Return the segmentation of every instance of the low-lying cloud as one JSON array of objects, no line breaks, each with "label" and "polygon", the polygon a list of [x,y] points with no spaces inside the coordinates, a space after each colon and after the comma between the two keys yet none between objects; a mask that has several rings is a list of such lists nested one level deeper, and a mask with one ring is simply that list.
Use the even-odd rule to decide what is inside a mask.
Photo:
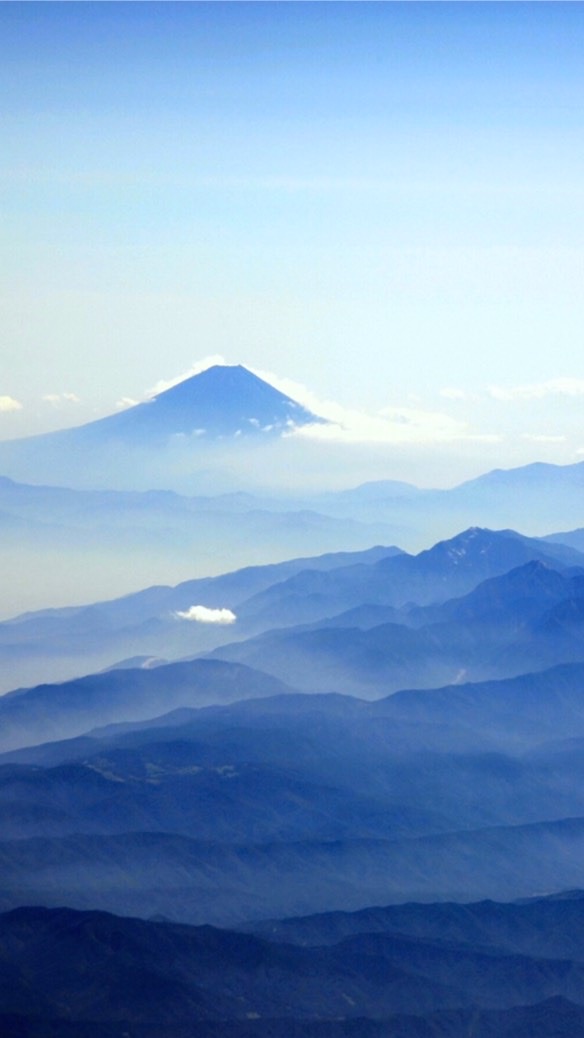
[{"label": "low-lying cloud", "polygon": [[[333,401],[320,399],[307,387],[288,378],[282,378],[272,372],[249,368],[258,376],[318,416],[327,420],[328,424],[308,424],[292,428],[287,435],[292,435],[298,438],[329,443],[352,444],[421,444],[450,443],[458,441],[498,442],[500,438],[497,434],[474,434],[466,422],[445,413],[414,406],[388,407],[374,414],[368,414],[355,409],[348,408]],[[461,399],[459,391],[453,391],[457,399]]]},{"label": "low-lying cloud", "polygon": [[498,434],[473,434],[466,422],[455,419],[445,413],[405,407],[389,407],[371,416],[358,411],[338,408],[333,419],[333,408],[326,414],[329,424],[325,425],[312,424],[295,428],[292,434],[298,438],[332,443],[391,444],[395,445],[408,444],[448,443],[463,440],[498,441]]},{"label": "low-lying cloud", "polygon": [[179,619],[200,623],[215,624],[231,624],[235,622],[237,618],[234,612],[227,608],[211,608],[200,605],[194,605],[184,611],[177,611],[174,615]]}]

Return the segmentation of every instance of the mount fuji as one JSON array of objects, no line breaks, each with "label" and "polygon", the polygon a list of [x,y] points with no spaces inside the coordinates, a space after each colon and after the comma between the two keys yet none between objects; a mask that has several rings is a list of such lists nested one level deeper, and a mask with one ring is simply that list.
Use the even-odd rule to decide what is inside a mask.
[{"label": "mount fuji", "polygon": [[325,421],[242,366],[215,365],[177,384],[146,401],[119,412],[75,428],[34,437],[35,443],[54,441],[95,444],[116,442],[120,444],[163,446],[173,437],[204,437],[209,439],[274,435],[278,436],[296,427]]},{"label": "mount fuji", "polygon": [[210,464],[215,464],[219,455],[236,468],[244,444],[250,447],[271,443],[301,427],[313,424],[326,424],[326,420],[312,413],[300,404],[242,366],[215,365],[128,409],[77,427],[0,443],[0,471],[13,478],[36,481],[49,479],[78,485],[80,474],[84,485],[110,485],[107,476],[115,473],[124,458],[136,471],[143,467],[148,472],[152,458],[169,473],[174,467],[199,469],[211,454]]},{"label": "mount fuji", "polygon": [[230,437],[280,436],[296,427],[324,421],[241,365],[233,366],[216,365],[179,383],[145,402],[68,432],[69,437],[74,435],[92,442],[115,441],[142,445],[163,446],[173,437],[220,439]]}]

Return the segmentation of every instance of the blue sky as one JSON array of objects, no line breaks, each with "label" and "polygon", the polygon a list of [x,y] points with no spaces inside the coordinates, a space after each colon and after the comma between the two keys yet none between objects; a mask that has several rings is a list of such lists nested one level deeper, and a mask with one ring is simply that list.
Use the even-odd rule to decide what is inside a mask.
[{"label": "blue sky", "polygon": [[583,459],[584,195],[584,7],[571,3],[241,3],[1,4],[3,285],[0,438],[89,421],[216,356],[289,381],[283,384],[344,424],[338,439],[375,444],[387,476],[443,485],[490,468],[540,460],[567,463]]}]

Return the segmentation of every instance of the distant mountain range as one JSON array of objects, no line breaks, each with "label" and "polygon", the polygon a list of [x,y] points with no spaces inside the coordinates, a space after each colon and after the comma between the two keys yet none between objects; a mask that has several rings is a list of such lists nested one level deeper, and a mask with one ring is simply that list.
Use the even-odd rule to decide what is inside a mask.
[{"label": "distant mountain range", "polygon": [[425,490],[391,479],[339,491],[286,489],[286,481],[331,456],[306,434],[323,420],[241,367],[211,368],[144,403],[85,426],[0,446],[0,559],[4,608],[21,593],[90,604],[30,610],[0,623],[0,661],[4,691],[0,704],[0,1028],[3,1038],[340,1038],[572,1038],[584,1032],[584,532],[584,464],[497,470],[448,490]]},{"label": "distant mountain range", "polygon": [[[0,624],[0,655],[5,689],[33,685],[0,698],[0,909],[18,909],[0,920],[0,951],[12,957],[24,926],[27,948],[58,949],[70,998],[77,991],[76,1037],[132,1019],[138,1038],[167,1038],[187,1018],[236,1036],[263,1033],[255,1018],[272,1017],[265,1035],[293,1035],[297,1016],[317,1016],[336,1036],[340,1014],[411,1037],[421,1025],[467,1034],[472,1011],[474,1028],[537,1027],[535,1003],[579,1027],[584,959],[573,930],[583,901],[567,898],[567,936],[546,949],[544,937],[563,902],[529,902],[532,923],[521,922],[521,906],[472,909],[468,930],[457,906],[370,908],[372,902],[530,897],[539,891],[584,886],[583,710],[584,574],[582,523],[584,464],[493,471],[450,490],[422,490],[405,482],[383,481],[337,492],[216,494],[216,474],[243,471],[250,457],[270,449],[272,465],[290,432],[323,421],[243,368],[214,367],[142,404],[79,428],[0,446],[0,522],[5,580],[40,582],[49,559],[59,580],[83,581],[83,568],[134,566],[134,581],[162,557],[179,572],[211,573],[223,558],[264,564],[170,584],[144,580],[145,590],[80,607],[33,611]],[[0,977],[0,1028],[29,1028],[28,977],[33,977],[38,1024],[65,1035],[59,998],[41,984],[38,970],[18,951],[9,975]],[[76,964],[97,960],[104,941],[126,949],[117,997],[85,989]],[[73,489],[85,481],[103,487],[132,468],[163,486],[195,470],[205,493]],[[260,930],[247,936],[100,916],[17,908],[29,903],[87,911],[93,909]],[[337,909],[361,909],[365,916],[325,916],[285,923],[281,916]],[[139,989],[158,992],[140,1010],[131,995],[138,956]],[[54,926],[77,929],[78,940],[59,944]],[[74,487],[45,485],[48,477],[61,471]],[[536,538],[513,531],[527,515]],[[171,948],[175,968],[165,973],[163,948]],[[43,475],[39,484],[14,481],[29,472]],[[250,955],[271,974],[248,970]]]},{"label": "distant mountain range", "polygon": [[[402,605],[404,595],[411,601],[424,601],[424,589],[407,580],[407,563],[425,556],[399,556],[385,566],[378,564],[369,584],[370,598],[378,607],[354,605],[346,614],[333,615],[331,587],[343,571],[320,581],[321,595],[305,598],[304,611],[313,621],[299,627],[290,625],[290,596],[285,585],[296,586],[302,575],[257,596],[259,602],[271,597],[273,618],[287,617],[288,621],[279,629],[214,649],[214,658],[243,662],[288,680],[301,690],[341,690],[368,698],[404,687],[429,687],[438,683],[499,677],[539,670],[554,664],[584,659],[584,566],[561,573],[534,550],[533,560],[478,584],[468,595],[440,600],[453,590],[438,589],[426,571],[426,592],[435,605]],[[463,578],[476,581],[477,571],[471,564]],[[255,607],[254,599],[242,606],[242,618]],[[385,570],[388,584],[376,586],[376,577]],[[294,599],[293,615],[302,614],[302,605]],[[476,539],[483,546],[488,540],[483,531]],[[352,598],[344,587],[344,604]],[[461,537],[449,543],[464,544]],[[453,576],[445,571],[444,582]],[[320,614],[326,622],[313,619]]]},{"label": "distant mountain range", "polygon": [[335,472],[338,480],[348,479],[341,444],[294,434],[323,426],[324,420],[241,366],[214,366],[174,386],[146,402],[80,427],[0,444],[0,564],[4,576],[0,590],[0,617],[8,618],[26,610],[111,597],[150,584],[212,575],[241,566],[274,562],[295,556],[365,548],[373,544],[395,544],[415,552],[470,526],[520,529],[531,536],[556,538],[583,550],[584,462],[562,466],[537,463],[515,469],[493,471],[449,489],[422,489],[402,481],[382,480],[336,491],[324,490]]},{"label": "distant mountain range", "polygon": [[[401,553],[397,547],[379,547],[359,552],[340,552],[309,558],[304,557],[277,564],[247,568],[215,577],[184,581],[175,587],[157,585],[121,598],[84,607],[68,607],[30,613],[0,624],[0,658],[4,691],[19,684],[30,684],[82,674],[109,666],[134,656],[178,658],[204,651],[233,638],[225,635],[225,628],[220,625],[189,622],[176,614],[198,604],[213,608],[238,609],[245,600],[273,584],[305,569],[320,571],[357,564],[368,566],[385,556]],[[229,624],[229,630],[245,635],[247,628]],[[250,633],[263,629],[261,623],[254,623]]]},{"label": "distant mountain range", "polygon": [[[3,1035],[119,1038],[124,1028],[136,1038],[185,1038],[196,1033],[199,1038],[358,1038],[420,1038],[443,1035],[458,1038],[577,1036],[584,1024],[584,958],[581,939],[582,899],[577,892],[561,901],[538,899],[525,905],[488,903],[468,906],[464,912],[456,905],[412,905],[404,909],[376,909],[346,917],[335,935],[335,917],[291,921],[280,928],[286,935],[311,934],[305,943],[284,943],[276,927],[259,935],[113,917],[104,912],[83,912],[66,909],[22,908],[0,916],[0,984],[6,991],[4,1014],[0,1019]],[[564,953],[540,952],[540,940],[547,935]],[[519,924],[524,951],[518,952],[509,933]],[[59,971],[38,970],[38,964],[59,959]],[[321,948],[313,945],[318,930],[327,934]],[[457,934],[455,941],[444,935],[452,928]],[[566,934],[558,946],[558,928]],[[428,934],[418,932],[426,920]]]},{"label": "distant mountain range", "polygon": [[[343,1038],[501,1038],[577,1036],[584,1025],[584,897],[584,556],[571,544],[473,526],[414,555],[389,545],[296,559],[163,586],[83,607],[42,610],[0,624],[0,659],[4,673],[38,673],[45,682],[0,696],[0,1030],[8,1038]],[[102,671],[49,685],[50,668],[80,675],[91,662]],[[42,491],[52,508],[72,508],[67,494]],[[30,502],[35,494],[9,484],[6,492]]]},{"label": "distant mountain range", "polygon": [[[122,598],[83,607],[34,612],[0,624],[0,655],[5,689],[74,676],[142,657],[147,665],[216,650],[218,657],[247,663],[306,689],[341,690],[373,697],[404,686],[427,686],[469,678],[501,677],[521,672],[528,661],[531,670],[582,658],[581,625],[583,555],[567,545],[524,537],[512,531],[490,531],[473,528],[412,556],[394,546],[296,559],[270,566],[252,567],[221,576],[183,582],[176,587],[155,586]],[[185,617],[192,606],[232,610],[236,619],[229,625],[189,621]],[[463,598],[486,581],[468,602]]]},{"label": "distant mountain range", "polygon": [[[81,912],[64,909],[23,908],[0,916],[0,987],[4,993],[0,1026],[6,1038],[59,1036],[65,1038],[188,1038],[363,1038],[520,1038],[524,1036],[576,1038],[584,1025],[584,956],[581,937],[583,899],[577,891],[561,900],[537,899],[524,904],[413,905],[400,909],[373,909],[365,913],[294,920],[256,934],[117,917],[101,912]],[[59,963],[58,969],[38,968],[43,963]],[[309,940],[294,940],[300,932]]]},{"label": "distant mountain range", "polygon": [[411,484],[387,480],[367,484],[335,494],[326,494],[313,500],[314,506],[337,516],[392,522],[418,537],[429,523],[437,536],[447,536],[466,525],[483,525],[495,528],[506,527],[522,529],[534,536],[582,526],[582,503],[584,499],[584,461],[568,465],[535,463],[507,470],[494,470],[448,489],[421,489]]},{"label": "distant mountain range", "polygon": [[[404,691],[371,703],[345,696],[270,694],[270,679],[216,663],[211,683],[202,660],[189,671],[182,665],[182,688],[162,673],[112,675],[3,698],[1,722],[6,741],[15,733],[13,711],[18,708],[21,743],[45,725],[45,738],[77,728],[81,736],[11,752],[0,759],[0,910],[28,904],[90,908],[147,916],[157,913],[177,921],[235,926],[246,920],[414,900],[509,899],[584,885],[584,713],[581,696],[584,663],[559,666],[536,675],[422,691]],[[211,695],[253,694],[254,682],[259,698],[204,709],[182,708],[155,718],[152,713],[183,703],[208,702]],[[89,724],[108,716],[137,720],[87,732]]]},{"label": "distant mountain range", "polygon": [[[573,466],[536,466],[508,471],[503,479],[496,472],[449,490],[424,490],[386,482],[331,494],[290,495],[240,493],[195,495],[163,490],[142,491],[86,490],[20,483],[0,475],[0,562],[4,577],[0,591],[0,616],[9,617],[29,609],[111,597],[151,583],[170,583],[190,577],[210,576],[240,566],[276,562],[293,556],[362,549],[374,544],[398,544],[409,551],[417,551],[440,539],[449,539],[466,526],[521,529],[533,535],[584,551],[582,504],[584,497],[584,462]],[[85,458],[83,449],[75,455]]]},{"label": "distant mountain range", "polygon": [[388,523],[363,521],[327,515],[301,502],[264,498],[244,493],[204,496],[181,495],[170,491],[146,491],[80,490],[20,483],[0,476],[0,562],[4,578],[0,590],[0,616],[9,617],[26,610],[115,596],[147,584],[175,582],[189,576],[209,576],[242,566],[274,562],[301,555],[368,548],[371,544],[396,542],[398,532]]},{"label": "distant mountain range", "polygon": [[[179,383],[147,401],[79,427],[0,443],[0,473],[19,481],[80,488],[148,490],[156,486],[202,496],[237,490],[270,495],[276,486],[282,495],[282,466],[289,472],[295,501],[286,508],[308,508],[336,518],[389,523],[420,539],[431,514],[434,540],[466,525],[525,527],[526,518],[538,525],[528,532],[540,534],[581,525],[581,504],[584,487],[584,462],[564,466],[536,463],[507,471],[498,469],[448,490],[423,490],[403,481],[383,480],[338,492],[303,491],[303,469],[311,471],[311,486],[328,477],[334,448],[332,440],[320,454],[318,442],[289,435],[299,430],[329,423],[242,366],[216,365]],[[343,459],[339,452],[333,467],[342,479]]]}]

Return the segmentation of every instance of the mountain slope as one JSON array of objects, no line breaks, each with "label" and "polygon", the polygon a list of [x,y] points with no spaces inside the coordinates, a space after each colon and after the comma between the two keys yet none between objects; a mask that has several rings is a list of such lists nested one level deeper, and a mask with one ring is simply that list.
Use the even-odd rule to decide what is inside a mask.
[{"label": "mountain slope", "polygon": [[[0,692],[44,681],[60,681],[113,665],[132,657],[161,657],[162,661],[195,655],[237,636],[263,629],[254,622],[250,630],[239,619],[239,605],[252,595],[304,569],[326,571],[358,563],[367,568],[384,557],[401,553],[399,548],[378,546],[355,552],[334,552],[259,566],[250,566],[216,576],[183,581],[175,586],[150,586],[141,591],[93,605],[43,610],[22,615],[0,623]],[[208,608],[227,608],[237,613],[238,623],[228,628],[217,624],[186,622],[177,615],[194,605],[203,605]],[[250,513],[249,521],[235,523],[245,536],[265,536],[267,532],[255,513]],[[216,514],[211,513],[208,522],[223,531]],[[289,523],[290,517],[276,515],[276,519]]]},{"label": "mountain slope", "polygon": [[[455,609],[412,610],[413,604],[441,603],[471,591],[484,579],[498,577],[515,567],[534,563],[541,567],[525,577],[523,590],[504,585],[478,597],[475,610],[485,618],[488,605],[498,628],[498,649],[510,639],[504,637],[505,600],[510,599],[507,611],[526,621],[525,603],[542,601],[535,577],[562,585],[565,566],[584,562],[584,555],[564,546],[539,542],[510,531],[490,531],[473,528],[412,557],[393,547],[299,559],[264,567],[250,567],[217,577],[183,582],[174,588],[156,587],[93,606],[44,611],[0,623],[0,659],[3,665],[4,688],[35,683],[41,673],[54,680],[110,666],[133,657],[171,659],[191,657],[226,645],[219,654],[282,675],[286,635],[276,633],[257,643],[242,641],[269,630],[325,622],[328,632],[297,634],[308,646],[301,654],[310,662],[323,641],[323,667],[317,681],[303,676],[300,687],[328,689],[371,695],[371,683],[365,673],[368,664],[386,658],[387,667],[371,677],[389,679],[375,694],[401,687],[450,683],[473,663],[475,679],[519,672],[529,647],[497,669],[487,656],[490,643],[469,645],[468,615],[457,618]],[[558,617],[541,644],[541,667],[580,657],[578,616]],[[187,622],[179,617],[195,605],[235,611],[238,620],[230,626]],[[351,638],[356,643],[350,670],[344,670],[351,683],[344,685],[341,665],[350,653]],[[331,618],[352,609],[352,618],[343,618],[336,636]],[[376,619],[390,621],[385,634],[373,631]],[[453,619],[459,624],[430,630],[429,624]],[[354,684],[355,667],[362,670],[366,684]],[[559,604],[562,595],[550,591],[549,604]],[[348,632],[350,627],[371,629],[369,634]],[[542,655],[544,643],[549,645],[549,654]],[[405,630],[400,624],[425,630]]]},{"label": "mountain slope", "polygon": [[584,817],[520,825],[468,829],[414,838],[322,841],[310,840],[236,844],[208,843],[173,833],[151,832],[21,839],[0,842],[0,909],[7,910],[22,904],[64,905],[83,910],[93,908],[149,918],[155,915],[192,923],[234,927],[245,921],[344,909],[357,910],[369,905],[416,900],[474,901],[486,898],[507,900],[533,896],[539,892],[584,887]]},{"label": "mountain slope", "polygon": [[0,816],[6,837],[0,846],[0,906],[7,908],[24,903],[63,904],[145,915],[157,912],[176,919],[232,925],[242,920],[424,898],[474,900],[479,897],[515,898],[583,885],[584,797],[582,663],[508,681],[399,694],[371,704],[343,697],[286,695],[197,710],[182,710],[158,719],[106,729],[66,743],[23,750],[0,761]]},{"label": "mountain slope", "polygon": [[[567,465],[536,463],[506,470],[496,469],[447,489],[432,489],[404,488],[390,482],[382,482],[336,494],[320,495],[321,507],[329,513],[348,517],[380,521],[389,519],[407,529],[410,535],[399,538],[408,548],[427,543],[429,526],[432,531],[432,539],[451,536],[455,530],[473,524],[495,528],[519,528],[534,536],[558,530],[569,530],[582,525],[582,503],[584,492],[584,462]],[[575,538],[565,542],[580,546]]]},{"label": "mountain slope", "polygon": [[[386,1032],[369,1029],[368,1022],[396,1013],[415,1013],[420,1018],[440,1008],[480,1007],[500,1010],[546,998],[581,1003],[584,965],[580,962],[512,955],[496,950],[397,935],[360,934],[325,948],[304,948],[246,934],[116,917],[101,912],[23,909],[0,916],[0,952],[5,1008],[25,1016],[36,1006],[36,1016],[85,1024],[87,1021],[109,1023],[112,1035],[123,1022],[134,1034],[142,1035],[144,1026],[172,1027],[191,1024],[184,1034],[250,1034],[279,1036],[303,1031],[281,1029],[284,1022],[297,1020],[301,1028],[321,1021],[317,1034],[328,1035],[325,1021],[353,1020],[359,1027],[355,1030],[332,1031],[333,1034],[404,1034],[391,1028]],[[241,1021],[242,1031],[222,1031],[220,1021]],[[269,1028],[255,1032],[245,1022],[266,1020]],[[214,1031],[199,1031],[198,1023],[217,1021],[218,1029]],[[59,970],[47,969],[46,963],[59,962]],[[463,1032],[451,1028],[443,1034],[458,1035]]]},{"label": "mountain slope", "polygon": [[15,691],[0,698],[0,744],[4,750],[83,733],[94,726],[123,721],[146,719],[180,706],[203,706],[213,703],[277,695],[291,690],[286,685],[273,678],[237,664],[226,664],[219,661],[196,660],[152,669],[137,669],[114,671],[89,676],[59,685],[42,685],[32,689]]},{"label": "mountain slope", "polygon": [[350,936],[366,933],[397,933],[427,940],[444,940],[472,946],[491,947],[512,954],[531,955],[584,961],[584,894],[580,889],[553,896],[527,899],[518,902],[500,903],[489,901],[461,904],[451,902],[428,904],[413,903],[367,908],[359,912],[338,912],[251,924],[246,929],[268,939],[307,946],[331,945]]},{"label": "mountain slope", "polygon": [[[362,607],[323,622],[268,631],[254,637],[222,645],[207,653],[206,657],[240,662],[290,682],[302,691],[335,691],[371,699],[406,688],[428,688],[444,684],[505,678],[584,660],[584,576],[564,580],[557,572],[558,584],[552,589],[538,578],[535,562],[510,572],[520,577],[515,583],[516,598],[501,602],[497,584],[511,588],[505,576],[487,581],[467,597],[448,601],[439,606],[397,611],[387,622],[372,622],[372,618],[383,611],[383,607]],[[533,579],[522,571],[532,568]],[[427,623],[420,622],[427,610]]]},{"label": "mountain slope", "polygon": [[346,567],[324,574],[307,571],[293,576],[282,583],[273,585],[247,601],[239,611],[244,618],[270,616],[276,619],[283,618],[282,626],[315,621],[363,604],[401,606],[410,603],[425,605],[466,594],[483,581],[535,560],[556,568],[584,563],[584,556],[572,549],[567,560],[564,546],[539,542],[510,530],[495,531],[473,527],[416,554],[382,559],[373,567]]}]

